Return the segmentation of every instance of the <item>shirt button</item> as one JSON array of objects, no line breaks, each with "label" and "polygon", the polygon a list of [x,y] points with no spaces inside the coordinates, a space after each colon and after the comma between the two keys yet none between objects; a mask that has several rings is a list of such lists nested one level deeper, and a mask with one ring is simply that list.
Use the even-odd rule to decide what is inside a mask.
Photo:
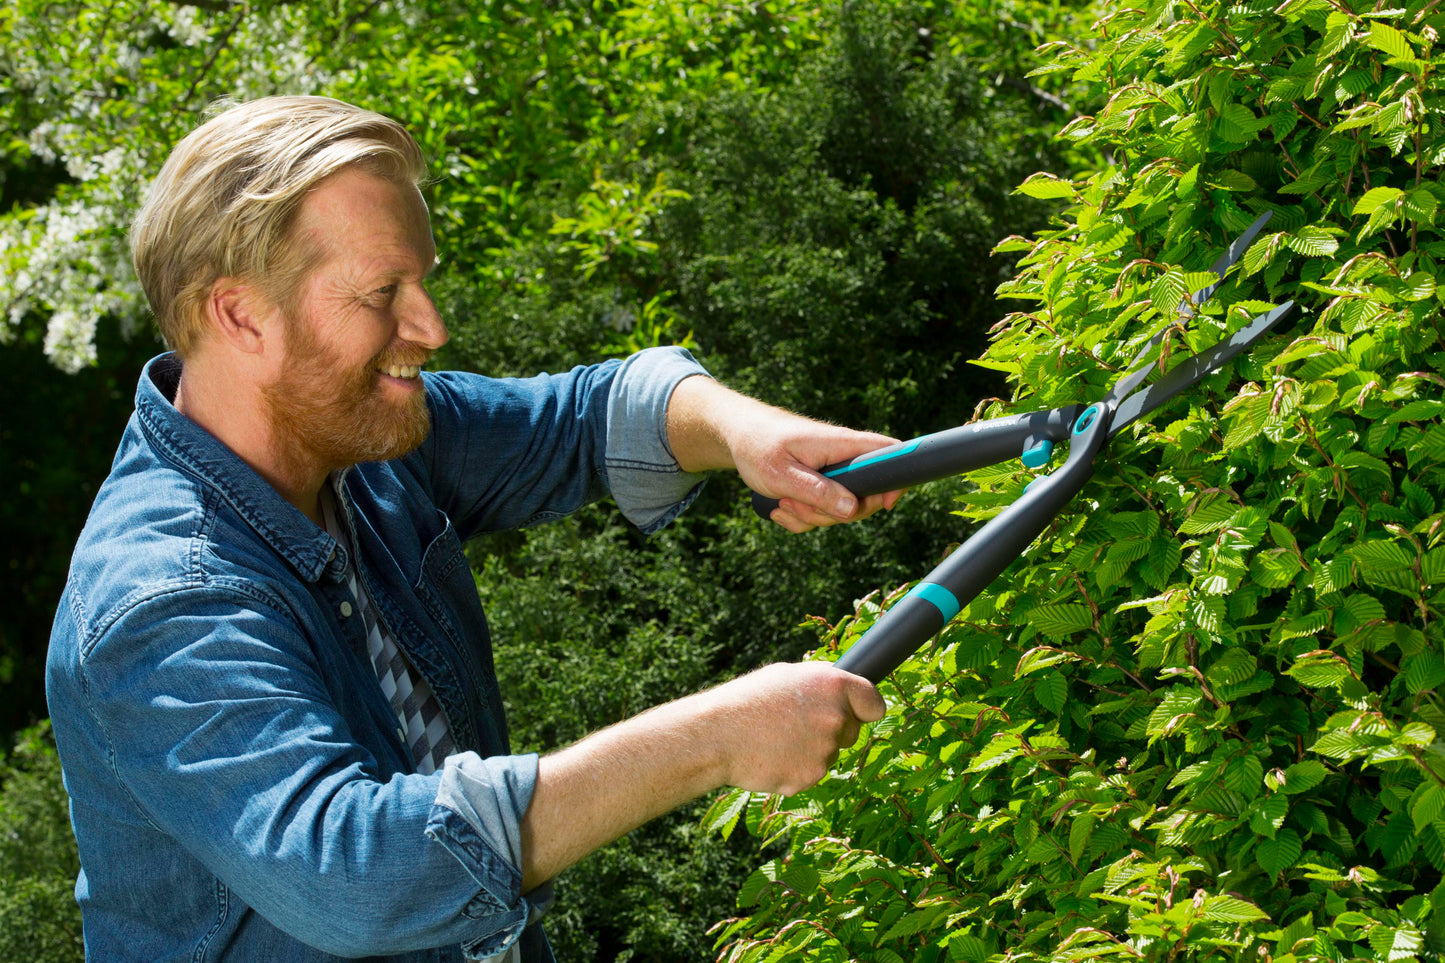
[{"label": "shirt button", "polygon": [[340,613],[343,618],[349,618],[353,611],[353,605],[348,601],[343,601],[340,605]]}]

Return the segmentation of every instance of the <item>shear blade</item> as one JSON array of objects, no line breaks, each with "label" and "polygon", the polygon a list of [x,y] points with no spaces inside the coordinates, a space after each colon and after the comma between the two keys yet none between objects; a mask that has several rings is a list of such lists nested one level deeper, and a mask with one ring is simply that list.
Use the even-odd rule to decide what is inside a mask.
[{"label": "shear blade", "polygon": [[1128,424],[1150,413],[1179,393],[1217,370],[1251,345],[1277,323],[1293,311],[1294,301],[1287,302],[1256,318],[1225,340],[1188,358],[1152,384],[1131,395],[1117,406],[1109,431],[1110,438]]},{"label": "shear blade", "polygon": [[1209,299],[1223,282],[1228,270],[1242,255],[1272,216],[1272,210],[1263,213],[1235,240],[1209,270],[1219,278],[1214,283],[1198,291],[1180,306],[1181,314],[1186,311],[1185,304],[1189,305],[1187,317],[1193,315],[1193,310]]},{"label": "shear blade", "polygon": [[[1179,303],[1178,316],[1185,321],[1195,316],[1197,308],[1210,299],[1223,283],[1228,271],[1242,255],[1272,216],[1272,211],[1265,211],[1239,236],[1230,245],[1208,270],[1216,276],[1217,280]],[[1143,382],[1151,370],[1154,360],[1153,354],[1167,333],[1167,328],[1149,339],[1130,364],[1126,374],[1116,382],[1108,397],[1116,401],[1128,395]]]}]

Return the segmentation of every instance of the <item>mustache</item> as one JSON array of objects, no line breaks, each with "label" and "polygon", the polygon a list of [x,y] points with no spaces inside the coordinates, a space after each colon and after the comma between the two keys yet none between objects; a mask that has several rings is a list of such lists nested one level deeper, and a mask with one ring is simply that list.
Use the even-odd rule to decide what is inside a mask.
[{"label": "mustache", "polygon": [[397,347],[385,350],[374,359],[373,367],[377,369],[384,369],[391,366],[410,366],[423,367],[430,362],[434,352],[417,348]]}]

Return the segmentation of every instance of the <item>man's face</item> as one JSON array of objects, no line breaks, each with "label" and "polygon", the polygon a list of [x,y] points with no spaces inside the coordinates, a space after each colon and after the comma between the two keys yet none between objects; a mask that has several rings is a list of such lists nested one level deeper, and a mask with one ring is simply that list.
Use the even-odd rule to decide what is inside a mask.
[{"label": "man's face", "polygon": [[447,339],[447,332],[423,284],[437,259],[427,211],[419,191],[352,168],[324,180],[304,201],[295,230],[298,238],[318,246],[320,262],[302,283],[294,312],[287,318],[284,363],[281,373],[264,391],[274,427],[293,455],[332,470],[359,462],[395,458],[418,447],[431,427],[419,369]]}]

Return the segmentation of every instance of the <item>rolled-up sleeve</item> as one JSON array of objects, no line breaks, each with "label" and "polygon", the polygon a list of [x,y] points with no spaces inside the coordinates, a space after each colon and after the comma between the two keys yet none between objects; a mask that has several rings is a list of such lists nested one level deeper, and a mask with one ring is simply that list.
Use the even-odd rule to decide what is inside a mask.
[{"label": "rolled-up sleeve", "polygon": [[520,825],[535,788],[538,760],[536,754],[483,758],[471,751],[450,756],[441,771],[438,792],[426,830],[428,836],[448,850],[477,882],[478,894],[462,912],[473,919],[487,920],[494,929],[469,941],[462,947],[469,961],[505,960],[526,927],[540,918],[553,901],[550,883],[524,895],[520,893],[522,852]]},{"label": "rolled-up sleeve", "polygon": [[705,476],[682,471],[671,449],[666,431],[667,409],[673,392],[682,379],[707,373],[684,348],[651,348],[627,358],[614,379],[608,393],[605,468],[610,493],[625,517],[644,532],[651,533],[668,524],[696,498]]}]

